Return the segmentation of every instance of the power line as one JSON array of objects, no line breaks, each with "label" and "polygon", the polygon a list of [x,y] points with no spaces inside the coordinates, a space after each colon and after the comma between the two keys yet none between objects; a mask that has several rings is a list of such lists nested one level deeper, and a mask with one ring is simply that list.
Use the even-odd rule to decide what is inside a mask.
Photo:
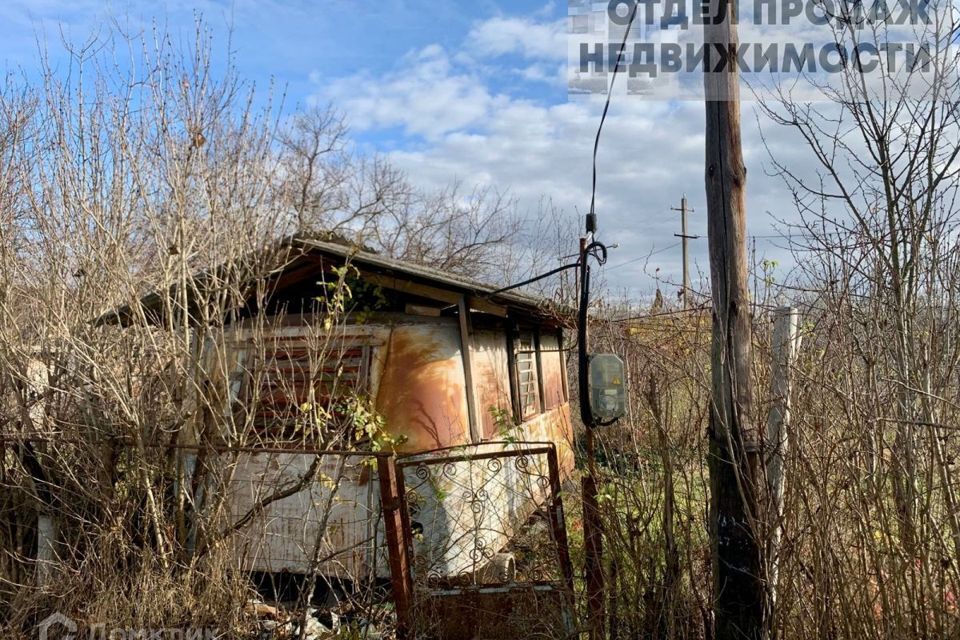
[{"label": "power line", "polygon": [[631,259],[618,264],[607,267],[605,268],[608,270],[616,269],[627,265],[648,259],[654,255],[665,252],[680,246],[683,242],[679,241],[660,249],[653,250],[647,254],[644,255],[637,258]]},{"label": "power line", "polygon": [[661,317],[682,315],[706,311],[710,307],[705,303],[697,306],[680,309],[623,317],[609,320],[610,323],[615,323],[642,320]]},{"label": "power line", "polygon": [[596,135],[593,152],[592,169],[592,183],[590,207],[586,222],[586,233],[595,233],[597,226],[597,221],[595,209],[595,201],[597,181],[597,156],[601,132],[611,103],[612,92],[617,75],[620,68],[624,50],[640,3],[634,3],[624,34],[622,43],[619,49],[608,90],[604,107]]},{"label": "power line", "polygon": [[557,274],[565,270],[575,268],[580,266],[580,261],[563,265],[547,272],[537,275],[527,279],[495,290],[483,295],[486,298],[518,288],[525,286],[546,278]]}]

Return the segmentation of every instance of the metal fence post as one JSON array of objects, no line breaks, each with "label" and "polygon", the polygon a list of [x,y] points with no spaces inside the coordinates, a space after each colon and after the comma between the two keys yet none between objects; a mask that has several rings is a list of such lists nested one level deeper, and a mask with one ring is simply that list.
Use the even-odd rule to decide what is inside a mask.
[{"label": "metal fence post", "polygon": [[550,484],[552,493],[549,508],[549,515],[554,538],[557,546],[558,558],[561,568],[564,583],[572,598],[574,591],[574,578],[570,555],[566,528],[561,497],[562,488],[559,473],[558,455],[555,447],[551,446],[547,454]]},{"label": "metal fence post", "polygon": [[411,617],[413,593],[409,543],[410,529],[404,503],[404,488],[403,477],[397,466],[395,456],[378,456],[377,463],[383,513],[393,596],[397,617],[397,640],[413,638]]}]

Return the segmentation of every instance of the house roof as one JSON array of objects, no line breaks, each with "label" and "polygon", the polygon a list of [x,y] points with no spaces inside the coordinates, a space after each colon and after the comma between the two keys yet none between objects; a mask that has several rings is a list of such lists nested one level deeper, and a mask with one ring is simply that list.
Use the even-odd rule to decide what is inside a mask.
[{"label": "house roof", "polygon": [[[338,264],[349,264],[358,269],[362,278],[384,287],[432,299],[451,305],[456,304],[462,296],[471,309],[496,315],[527,316],[562,325],[562,319],[572,317],[571,311],[543,298],[525,294],[515,290],[503,291],[498,287],[417,263],[392,258],[341,241],[295,236],[281,240],[267,251],[275,253],[280,266],[260,274],[252,273],[247,280],[251,283],[258,279],[278,279],[289,273],[321,268],[317,258],[330,260]],[[188,294],[195,294],[206,289],[211,289],[224,282],[227,265],[222,265],[194,275]],[[150,321],[158,323],[166,306],[163,291],[153,291],[139,299],[139,308]],[[119,324],[125,326],[134,323],[136,307],[125,305],[101,315],[96,322],[100,324]],[[176,292],[176,284],[167,290],[166,296],[173,298]]]}]

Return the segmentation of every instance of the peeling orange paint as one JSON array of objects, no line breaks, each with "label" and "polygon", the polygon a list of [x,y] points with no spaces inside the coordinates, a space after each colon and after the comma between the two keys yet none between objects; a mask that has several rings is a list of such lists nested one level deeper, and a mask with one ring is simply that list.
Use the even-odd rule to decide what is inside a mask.
[{"label": "peeling orange paint", "polygon": [[459,345],[458,329],[454,324],[401,325],[394,328],[385,347],[386,353],[378,388],[376,404],[378,411],[385,419],[390,434],[406,436],[406,442],[399,448],[405,452],[421,451],[469,442],[469,425],[463,369]]},{"label": "peeling orange paint", "polygon": [[497,438],[499,425],[494,414],[495,410],[509,413],[511,409],[510,389],[506,335],[501,331],[479,331],[474,333],[472,347],[473,377],[481,427],[480,432],[485,439]]}]

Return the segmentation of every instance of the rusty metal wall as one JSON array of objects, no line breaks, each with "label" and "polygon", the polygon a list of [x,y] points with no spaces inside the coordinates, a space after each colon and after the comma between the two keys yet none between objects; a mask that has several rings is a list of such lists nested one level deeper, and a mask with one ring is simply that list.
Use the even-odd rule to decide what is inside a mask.
[{"label": "rusty metal wall", "polygon": [[458,327],[455,322],[434,321],[415,324],[402,324],[389,328],[387,338],[379,356],[382,367],[377,387],[376,408],[386,421],[387,428],[392,434],[406,436],[406,442],[400,446],[400,451],[421,451],[469,442],[469,417],[467,406],[464,373],[460,351]]},{"label": "rusty metal wall", "polygon": [[559,341],[556,335],[548,335],[544,334],[540,339],[544,397],[544,406],[548,410],[557,408],[567,402],[567,392],[563,370],[562,354],[559,350]]},{"label": "rusty metal wall", "polygon": [[497,420],[498,415],[510,417],[511,405],[506,333],[502,330],[476,330],[472,337],[472,348],[473,378],[481,426],[480,432],[485,439],[493,439],[498,437],[498,432],[501,427]]},{"label": "rusty metal wall", "polygon": [[[370,388],[378,412],[384,417],[388,433],[407,438],[397,451],[412,454],[452,446],[470,444],[469,420],[458,324],[452,319],[409,318],[386,325],[347,326],[343,332],[351,341],[366,340],[373,348]],[[247,569],[269,572],[286,570],[297,573],[307,570],[322,518],[317,505],[324,503],[330,491],[322,478],[297,494],[273,504],[237,536],[243,564]],[[385,577],[390,574],[385,556],[372,547],[384,538],[383,528],[372,530],[379,506],[378,484],[369,480],[369,469],[357,468],[345,477],[338,490],[336,503],[330,514],[321,556],[334,555],[320,568],[324,574]],[[566,480],[573,468],[572,427],[568,403],[558,401],[564,397],[561,354],[554,352],[557,340],[545,335],[541,342],[544,391],[546,411],[525,422],[512,435],[526,441],[549,442],[555,444],[559,475]],[[483,416],[482,433],[487,439],[497,437],[497,426],[491,406],[510,412],[510,394],[506,336],[502,330],[480,329],[471,337],[475,388]],[[233,514],[243,514],[261,496],[306,468],[314,456],[292,452],[288,454],[246,454],[238,460],[231,500]],[[285,326],[272,332],[276,335],[295,335],[310,328]],[[238,348],[242,348],[244,335],[237,335]],[[470,448],[480,452],[485,445]],[[333,469],[323,469],[328,478]],[[451,503],[451,511],[461,507]]]},{"label": "rusty metal wall", "polygon": [[[316,478],[293,495],[270,503],[252,518],[232,539],[239,566],[247,571],[306,574],[315,571],[325,576],[349,580],[361,580],[377,574],[386,575],[386,563],[382,549],[384,533],[380,518],[380,498],[378,485],[372,474],[369,455],[346,456],[322,454]],[[305,475],[315,458],[313,453],[239,453],[229,480],[228,507],[230,522],[236,522],[277,490],[294,484]]]},{"label": "rusty metal wall", "polygon": [[[337,457],[324,458],[318,478],[293,495],[272,503],[233,537],[239,565],[249,571],[307,573],[311,568],[317,547],[321,564],[314,568],[324,575],[352,579],[390,576],[383,544],[385,533],[379,515],[379,486],[370,479],[371,468],[361,462],[362,456],[350,462],[338,486],[328,514],[324,510],[332,491]],[[406,451],[421,451],[469,442],[469,428],[465,387],[457,324],[444,318],[382,325],[347,326],[336,341],[365,342],[373,347],[371,386],[377,411],[384,417],[389,433],[407,438],[399,448]],[[239,455],[230,481],[229,506],[231,518],[239,518],[270,493],[294,481],[306,471],[315,455],[290,451],[286,453],[246,453]],[[315,329],[307,326],[284,326],[268,332],[261,340],[294,337]],[[241,331],[235,335],[236,350],[241,352],[250,336]],[[247,366],[240,358],[237,367]]]}]

